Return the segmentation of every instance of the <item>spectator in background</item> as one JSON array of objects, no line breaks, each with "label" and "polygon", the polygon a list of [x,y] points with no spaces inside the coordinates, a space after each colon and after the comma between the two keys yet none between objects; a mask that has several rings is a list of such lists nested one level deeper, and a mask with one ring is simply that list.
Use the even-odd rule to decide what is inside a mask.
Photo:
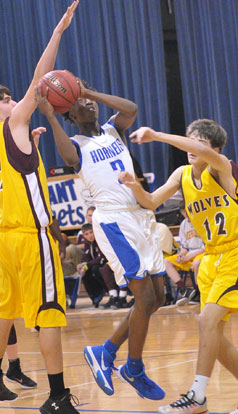
[{"label": "spectator in background", "polygon": [[178,270],[188,271],[192,268],[194,260],[196,259],[196,269],[197,273],[199,265],[201,258],[195,259],[199,256],[204,253],[204,245],[202,240],[191,223],[188,217],[183,203],[180,207],[180,213],[185,217],[180,225],[179,234],[179,240],[181,248],[177,254],[170,256],[165,259],[165,266],[167,274],[176,285],[179,289],[180,297],[176,303],[178,306],[184,305],[190,301],[194,297],[196,293],[196,289],[186,288],[185,283],[181,278]]},{"label": "spectator in background", "polygon": [[[179,245],[174,238],[172,233],[167,225],[163,223],[159,222],[158,221],[157,226],[159,232],[160,240],[160,246],[163,253],[163,255],[164,259],[176,253],[179,249]],[[165,302],[163,306],[167,306],[173,304],[174,302],[174,298],[172,294],[172,290],[171,283],[170,279],[166,273],[164,276],[165,290],[166,294],[166,298]]]},{"label": "spectator in background", "polygon": [[71,244],[71,242],[69,238],[66,233],[63,232],[61,233],[64,240],[64,241],[66,248]]},{"label": "spectator in background", "polygon": [[78,273],[77,270],[77,266],[82,260],[83,254],[83,250],[79,248],[74,244],[70,243],[66,248],[66,253],[65,257],[62,261],[61,260],[64,277],[70,276],[74,276]]},{"label": "spectator in background", "polygon": [[[82,229],[78,232],[77,237],[76,244],[78,248],[84,250],[85,246],[85,240],[83,234]],[[90,206],[87,210],[85,218],[86,219],[86,223],[92,224],[92,219],[93,213],[95,209],[95,207],[94,206]]]},{"label": "spectator in background", "polygon": [[[84,253],[85,244],[85,240],[82,231],[82,229],[80,229],[77,235],[76,244],[71,243],[69,239],[67,237],[66,254],[65,258],[62,262],[63,272],[65,277],[68,276],[73,276],[77,273],[77,265],[82,262],[82,258]],[[92,223],[92,218],[93,212],[96,208],[92,206],[90,206],[87,210],[85,218],[87,223],[93,224]],[[68,236],[64,235],[64,239]]]},{"label": "spectator in background", "polygon": [[109,298],[108,302],[104,304],[99,306],[100,309],[112,309],[129,308],[133,306],[134,300],[134,298],[127,302],[126,298],[128,294],[128,289],[127,287],[123,288],[119,288],[119,287],[116,283],[114,274],[111,268],[110,267],[108,261],[100,270],[108,291],[109,293]]},{"label": "spectator in background", "polygon": [[82,278],[82,281],[88,294],[92,301],[94,306],[98,307],[99,303],[103,297],[105,292],[107,289],[100,271],[100,269],[106,263],[106,259],[102,252],[101,252],[95,239],[92,224],[87,223],[82,226],[82,232],[85,242],[84,252],[82,258],[82,262],[77,265],[77,269],[80,274]]},{"label": "spectator in background", "polygon": [[159,232],[160,240],[160,246],[163,252],[164,258],[174,254],[178,251],[179,247],[179,245],[176,241],[171,231],[167,225],[163,223],[159,222],[158,221],[157,226]]},{"label": "spectator in background", "polygon": [[73,276],[77,271],[77,264],[81,261],[83,253],[80,249],[78,249],[75,245],[71,244],[69,238],[65,234],[61,232],[58,221],[54,215],[53,217],[53,222],[50,227],[51,233],[54,239],[58,244],[61,261],[63,272],[64,277],[69,276]]},{"label": "spectator in background", "polygon": [[[66,259],[62,260],[62,265],[64,276],[65,277],[69,276],[73,276],[78,273],[77,269],[77,265],[82,262],[82,258],[84,253],[85,244],[85,240],[83,235],[82,228],[78,233],[77,235],[76,244],[71,243],[68,238],[68,244],[66,247],[66,253],[65,258]],[[92,206],[90,206],[87,210],[85,218],[87,223],[93,224],[92,223],[92,218],[93,212],[96,208]]]}]

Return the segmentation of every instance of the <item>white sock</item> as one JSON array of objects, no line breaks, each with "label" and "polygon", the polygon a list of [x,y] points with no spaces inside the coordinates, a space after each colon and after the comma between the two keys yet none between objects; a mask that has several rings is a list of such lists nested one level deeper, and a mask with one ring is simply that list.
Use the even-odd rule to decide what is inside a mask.
[{"label": "white sock", "polygon": [[119,293],[119,297],[126,297],[127,295],[127,291],[120,290]]},{"label": "white sock", "polygon": [[194,391],[195,395],[194,397],[195,401],[199,403],[203,403],[205,396],[206,389],[210,378],[206,376],[200,375],[196,375],[192,386],[190,389],[190,391]]},{"label": "white sock", "polygon": [[115,289],[111,289],[113,290],[109,290],[109,295],[115,297],[119,296],[118,295],[117,290]]}]

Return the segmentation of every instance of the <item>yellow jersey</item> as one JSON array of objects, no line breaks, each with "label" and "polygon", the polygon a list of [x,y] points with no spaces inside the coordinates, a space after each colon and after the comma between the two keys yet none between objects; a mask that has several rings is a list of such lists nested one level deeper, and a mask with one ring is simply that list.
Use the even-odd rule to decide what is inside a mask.
[{"label": "yellow jersey", "polygon": [[[28,155],[21,152],[14,141],[8,124],[9,117],[4,122],[0,122],[0,231],[15,229],[19,231],[37,231],[48,226],[52,222],[47,181],[45,169],[38,150],[32,142],[32,153]],[[28,138],[31,140],[30,133]]]},{"label": "yellow jersey", "polygon": [[[201,173],[201,188],[198,189],[193,178],[192,169],[192,165],[186,165],[182,171],[181,184],[185,202],[186,210],[190,220],[194,227],[202,238],[208,253],[221,253],[238,246],[238,207],[237,200],[228,195],[212,176],[207,168]],[[234,183],[236,183],[234,178]]]}]

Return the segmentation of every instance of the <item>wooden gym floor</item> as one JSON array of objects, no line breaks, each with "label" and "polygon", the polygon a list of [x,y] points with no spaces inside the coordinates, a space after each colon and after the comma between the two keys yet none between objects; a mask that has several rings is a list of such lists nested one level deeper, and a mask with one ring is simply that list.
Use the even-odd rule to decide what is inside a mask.
[{"label": "wooden gym floor", "polygon": [[[71,389],[71,393],[77,396],[80,404],[75,408],[82,413],[106,413],[110,414],[119,413],[156,413],[158,406],[170,403],[179,397],[180,393],[186,393],[193,380],[196,362],[198,341],[197,318],[199,310],[199,305],[188,305],[177,309],[175,305],[162,308],[152,316],[143,356],[147,374],[166,390],[166,398],[160,402],[142,399],[137,395],[133,388],[119,380],[114,373],[113,378],[115,394],[109,397],[98,388],[88,367],[83,358],[83,350],[86,345],[94,345],[103,343],[117,326],[128,310],[99,310],[92,307],[88,298],[81,297],[77,300],[76,309],[67,311],[68,326],[62,330],[62,335],[64,355],[64,367],[65,385]],[[31,414],[39,412],[39,408],[48,397],[48,382],[43,360],[39,351],[38,333],[24,328],[23,320],[17,320],[16,325],[21,363],[24,372],[38,383],[38,387],[33,390],[22,390],[17,385],[4,381],[8,387],[18,393],[18,399],[10,403],[6,402],[0,402],[0,414]],[[238,382],[217,362],[208,387],[207,393],[209,413],[229,413],[238,406]],[[238,315],[233,315],[227,327],[227,334],[234,344],[238,346],[238,331],[237,327]],[[116,366],[126,361],[127,355],[127,344],[124,344],[118,353]],[[4,356],[3,371],[7,368],[7,360]],[[104,301],[108,300],[107,296]]]}]

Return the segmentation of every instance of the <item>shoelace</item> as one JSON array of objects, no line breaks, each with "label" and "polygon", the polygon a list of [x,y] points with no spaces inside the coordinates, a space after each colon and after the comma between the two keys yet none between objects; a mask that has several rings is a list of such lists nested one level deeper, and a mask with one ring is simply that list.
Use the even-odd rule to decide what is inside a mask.
[{"label": "shoelace", "polygon": [[78,397],[72,394],[69,394],[69,398],[72,400],[75,405],[79,405],[79,402]]},{"label": "shoelace", "polygon": [[114,371],[118,371],[118,368],[115,367],[113,362],[110,362],[109,365],[110,373],[112,376],[113,372]]},{"label": "shoelace", "polygon": [[63,401],[63,405],[67,405],[72,400],[75,405],[79,405],[79,401],[77,397],[77,396],[74,395],[70,393],[71,394],[67,394],[63,400],[62,403]]},{"label": "shoelace", "polygon": [[192,399],[190,399],[187,395],[189,394],[181,394],[181,398],[175,402],[171,404],[171,407],[176,408],[176,407],[179,408],[188,407],[192,404],[193,404],[197,403]]},{"label": "shoelace", "polygon": [[143,375],[141,379],[142,379],[143,385],[146,388],[150,390],[153,388],[155,388],[155,384],[145,375]]},{"label": "shoelace", "polygon": [[[151,390],[151,389],[156,387],[156,384],[147,377],[144,371],[144,368],[143,371],[141,375],[141,378],[140,379],[143,384],[143,387],[147,389]],[[115,370],[115,367],[114,368]]]}]

